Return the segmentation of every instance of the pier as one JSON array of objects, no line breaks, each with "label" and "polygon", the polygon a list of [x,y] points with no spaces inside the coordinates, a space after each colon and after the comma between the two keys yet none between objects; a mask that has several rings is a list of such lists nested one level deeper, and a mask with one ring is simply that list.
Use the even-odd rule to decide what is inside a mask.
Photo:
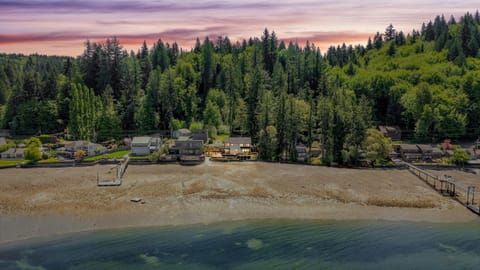
[{"label": "pier", "polygon": [[117,169],[116,178],[111,180],[100,180],[98,171],[97,174],[97,186],[103,187],[110,186],[119,186],[122,184],[122,180],[127,168],[128,168],[128,164],[130,159],[128,156],[116,167]]},{"label": "pier", "polygon": [[477,192],[477,188],[473,186],[468,186],[463,183],[457,179],[447,175],[439,176],[430,173],[409,163],[401,161],[397,161],[396,164],[406,166],[410,172],[411,172],[416,176],[442,195],[449,196],[453,199],[460,203],[476,214],[480,216],[480,204],[475,201],[475,196]]}]

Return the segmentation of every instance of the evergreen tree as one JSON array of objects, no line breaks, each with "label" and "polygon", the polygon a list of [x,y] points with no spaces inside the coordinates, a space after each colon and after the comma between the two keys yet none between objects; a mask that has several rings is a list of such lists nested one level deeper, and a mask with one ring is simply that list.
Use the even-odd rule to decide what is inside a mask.
[{"label": "evergreen tree", "polygon": [[387,42],[395,39],[396,37],[396,31],[391,23],[386,29],[385,32],[384,38],[385,42]]}]

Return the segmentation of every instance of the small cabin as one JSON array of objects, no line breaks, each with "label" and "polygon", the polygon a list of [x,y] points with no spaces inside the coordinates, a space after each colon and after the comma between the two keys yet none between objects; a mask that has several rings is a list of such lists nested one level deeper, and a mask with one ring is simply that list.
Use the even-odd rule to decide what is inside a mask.
[{"label": "small cabin", "polygon": [[298,145],[295,147],[296,153],[296,160],[299,162],[307,162],[308,160],[308,158],[307,147],[303,145]]}]

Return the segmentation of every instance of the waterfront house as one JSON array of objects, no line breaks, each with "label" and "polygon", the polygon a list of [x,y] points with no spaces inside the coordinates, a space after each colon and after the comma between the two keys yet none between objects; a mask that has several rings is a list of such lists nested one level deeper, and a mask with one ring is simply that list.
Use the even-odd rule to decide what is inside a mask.
[{"label": "waterfront house", "polygon": [[418,144],[417,146],[419,149],[422,155],[422,159],[425,161],[431,161],[433,157],[432,155],[433,153],[433,148],[431,145],[423,144]]},{"label": "waterfront house", "polygon": [[161,145],[161,138],[157,137],[143,136],[139,137],[134,137],[131,143],[132,156],[133,155],[140,155],[138,156],[150,155],[151,153],[159,150]]},{"label": "waterfront house", "polygon": [[411,162],[418,161],[422,160],[422,153],[420,149],[414,144],[403,144],[399,145],[399,147],[400,155],[404,161]]},{"label": "waterfront house", "polygon": [[106,148],[100,145],[86,141],[74,141],[65,145],[65,151],[68,152],[72,153],[72,156],[77,151],[81,150],[86,152],[88,156],[92,156],[106,152]]},{"label": "waterfront house", "polygon": [[397,126],[379,126],[378,128],[382,134],[386,137],[390,138],[395,141],[401,140],[401,129]]},{"label": "waterfront house", "polygon": [[251,137],[232,137],[224,140],[224,153],[227,155],[247,155],[251,154],[252,150],[252,148]]},{"label": "waterfront house", "polygon": [[192,140],[176,140],[174,146],[170,149],[170,153],[174,153],[181,164],[192,165],[198,164],[204,161],[203,146],[203,140]]},{"label": "waterfront house", "polygon": [[4,159],[8,159],[23,160],[24,158],[24,154],[25,148],[11,148],[1,153],[1,158]]},{"label": "waterfront house", "polygon": [[176,140],[175,143],[174,149],[178,151],[176,152],[181,156],[187,155],[188,156],[199,156],[203,155],[203,141],[199,140]]},{"label": "waterfront house", "polygon": [[199,140],[203,141],[204,144],[208,142],[208,131],[206,130],[196,129],[198,130],[193,130],[192,135],[192,140]]}]

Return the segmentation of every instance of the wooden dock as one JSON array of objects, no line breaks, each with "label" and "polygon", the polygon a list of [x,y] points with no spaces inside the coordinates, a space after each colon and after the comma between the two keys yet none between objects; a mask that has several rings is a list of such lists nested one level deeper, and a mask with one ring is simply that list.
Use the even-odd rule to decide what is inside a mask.
[{"label": "wooden dock", "polygon": [[97,173],[97,186],[103,187],[114,186],[119,186],[122,184],[122,180],[127,168],[128,168],[128,164],[130,159],[128,156],[116,167],[117,169],[117,174],[115,179],[111,180],[100,180],[98,172]]},{"label": "wooden dock", "polygon": [[[396,164],[399,165],[405,166],[416,176],[434,189],[443,195],[449,196],[466,207],[470,210],[480,216],[480,205],[475,200],[475,196],[477,192],[475,187],[471,186],[467,186],[461,182],[448,175],[440,176],[434,175],[409,163],[401,161],[396,161]],[[465,194],[465,201],[463,201],[458,197],[459,193]]]}]

